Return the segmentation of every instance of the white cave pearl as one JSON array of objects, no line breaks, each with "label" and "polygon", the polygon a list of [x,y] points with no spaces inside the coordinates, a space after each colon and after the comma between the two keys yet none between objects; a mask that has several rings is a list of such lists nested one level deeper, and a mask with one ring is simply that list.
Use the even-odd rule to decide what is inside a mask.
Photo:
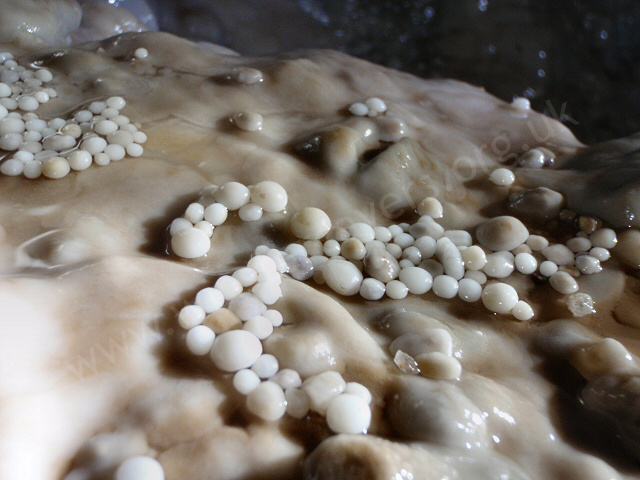
[{"label": "white cave pearl", "polygon": [[317,240],[325,237],[330,230],[332,225],[329,217],[323,210],[313,207],[307,207],[300,210],[293,215],[290,222],[290,231],[297,237],[306,240]]},{"label": "white cave pearl", "polygon": [[331,289],[340,294],[347,296],[354,295],[359,292],[363,279],[363,273],[352,263],[344,260],[332,259],[322,265],[322,273],[327,284]]},{"label": "white cave pearl", "polygon": [[231,330],[218,335],[215,339],[211,352],[211,358],[218,369],[228,372],[235,372],[239,370],[251,367],[262,354],[262,345],[260,341],[254,334],[244,330]]},{"label": "white cave pearl", "polygon": [[204,256],[209,250],[211,246],[211,242],[206,233],[199,229],[194,227],[189,227],[177,232],[171,239],[171,246],[173,251],[179,256],[183,258],[192,259]]}]

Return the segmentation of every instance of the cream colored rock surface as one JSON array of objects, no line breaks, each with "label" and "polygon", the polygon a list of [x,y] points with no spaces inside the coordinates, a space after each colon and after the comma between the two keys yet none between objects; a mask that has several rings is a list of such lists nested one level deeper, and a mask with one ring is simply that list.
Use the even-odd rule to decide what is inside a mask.
[{"label": "cream colored rock surface", "polygon": [[[596,301],[597,313],[573,322],[561,295],[521,274],[506,279],[536,311],[535,321],[526,324],[491,314],[480,305],[436,298],[433,294],[373,302],[339,296],[327,287],[285,278],[282,299],[275,304],[286,320],[264,344],[284,368],[295,368],[303,378],[327,370],[339,371],[347,382],[360,382],[372,392],[372,424],[366,435],[333,435],[318,414],[300,420],[286,416],[276,423],[261,422],[249,414],[229,375],[218,371],[207,356],[190,356],[175,315],[202,287],[213,285],[217,277],[245,265],[257,244],[281,249],[293,241],[286,226],[291,213],[308,206],[322,208],[338,227],[360,222],[387,226],[406,218],[417,219],[416,205],[426,196],[438,198],[444,205],[443,227],[472,231],[490,216],[506,215],[507,192],[489,183],[487,175],[508,157],[540,144],[538,132],[549,132],[542,144],[561,156],[583,148],[564,126],[533,111],[522,112],[479,89],[456,81],[425,81],[330,51],[309,51],[273,58],[249,58],[219,54],[168,34],[143,32],[76,47],[38,49],[28,42],[1,45],[25,63],[34,62],[53,71],[59,96],[37,110],[42,117],[62,116],[90,101],[116,95],[126,98],[125,112],[148,136],[144,155],[101,167],[95,165],[57,180],[0,176],[0,368],[0,478],[31,480],[106,480],[125,457],[150,454],[162,464],[167,479],[445,479],[637,479],[638,434],[625,407],[638,396],[636,355],[640,350],[640,337],[631,304],[619,300],[627,288],[637,296],[637,286],[612,259],[603,273],[578,282]],[[170,252],[167,228],[207,185],[236,181],[251,185],[263,180],[277,180],[289,193],[286,213],[271,213],[254,222],[239,222],[235,213],[213,232],[211,251],[203,258],[184,261]],[[400,372],[388,349],[394,339],[431,328],[444,329],[452,335],[452,355],[463,365],[460,380],[432,380]],[[404,120],[406,140],[380,144],[378,119],[349,116],[348,106],[375,96],[384,100],[390,112]],[[614,337],[625,349],[613,349],[589,371],[605,372],[606,379],[583,379],[571,362],[603,337]],[[242,110],[263,116],[263,129],[251,133],[236,128],[229,119]],[[235,67],[260,69],[264,81],[245,85],[231,79]],[[527,225],[530,231],[558,241],[556,224]],[[630,352],[622,379],[613,357],[624,351]],[[146,60],[131,60],[137,47],[149,50]],[[603,426],[602,418],[610,418],[622,441]],[[3,22],[3,39],[13,39]],[[617,393],[616,402],[608,401],[607,392]],[[579,401],[585,387],[586,409]]]}]

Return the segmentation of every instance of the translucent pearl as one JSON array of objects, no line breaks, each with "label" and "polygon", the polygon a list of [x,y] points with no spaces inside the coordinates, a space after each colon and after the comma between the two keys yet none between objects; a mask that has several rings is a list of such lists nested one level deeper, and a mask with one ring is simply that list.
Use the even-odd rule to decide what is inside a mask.
[{"label": "translucent pearl", "polygon": [[503,314],[509,313],[515,306],[518,301],[518,295],[515,289],[509,285],[502,283],[493,283],[484,287],[481,298],[483,303],[487,309],[493,312]]},{"label": "translucent pearl", "polygon": [[368,404],[358,395],[348,393],[344,393],[333,398],[327,409],[326,416],[328,426],[333,432],[340,433],[355,434],[364,432],[369,428],[371,420],[371,410]]},{"label": "translucent pearl", "polygon": [[160,463],[152,457],[144,456],[134,456],[123,461],[116,470],[114,476],[114,480],[164,480],[165,478],[163,469]]},{"label": "translucent pearl", "polygon": [[288,201],[288,196],[286,190],[278,183],[271,181],[262,181],[250,188],[250,197],[252,202],[262,207],[265,212],[280,212],[285,209]]},{"label": "translucent pearl", "polygon": [[259,339],[253,334],[244,330],[233,330],[222,333],[216,337],[211,352],[211,357],[216,367],[223,371],[232,372],[251,367],[262,353],[262,345]]},{"label": "translucent pearl", "polygon": [[175,254],[183,258],[192,259],[202,257],[210,250],[211,242],[206,233],[199,229],[192,227],[178,231],[171,239],[171,247]]},{"label": "translucent pearl", "polygon": [[186,336],[186,344],[189,351],[195,355],[205,355],[209,353],[214,342],[215,334],[211,328],[203,325],[198,325],[191,329],[190,329]]},{"label": "translucent pearl", "polygon": [[287,406],[287,401],[283,389],[277,383],[270,381],[265,381],[260,384],[247,395],[247,407],[250,412],[264,420],[273,421],[280,419],[285,414]]}]

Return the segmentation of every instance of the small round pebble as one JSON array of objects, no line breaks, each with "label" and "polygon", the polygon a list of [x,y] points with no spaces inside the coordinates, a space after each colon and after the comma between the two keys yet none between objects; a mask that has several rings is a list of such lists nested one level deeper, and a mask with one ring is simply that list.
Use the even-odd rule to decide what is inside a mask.
[{"label": "small round pebble", "polygon": [[99,166],[105,166],[110,164],[111,163],[111,159],[109,155],[101,152],[99,153],[94,154],[93,159],[94,163]]},{"label": "small round pebble", "polygon": [[548,260],[554,262],[557,266],[572,265],[574,262],[574,253],[568,248],[562,244],[555,244],[544,248],[542,251],[543,256]]},{"label": "small round pebble", "polygon": [[283,316],[279,311],[271,309],[267,309],[263,314],[264,317],[270,320],[270,321],[274,327],[279,327],[283,322]]},{"label": "small round pebble", "polygon": [[487,281],[487,275],[480,271],[469,270],[464,273],[465,274],[464,278],[466,278],[474,280],[480,284],[480,285],[484,285]]},{"label": "small round pebble", "polygon": [[243,287],[241,283],[235,278],[229,275],[223,275],[216,280],[214,287],[222,292],[224,296],[225,300],[230,301],[234,300],[243,292]]},{"label": "small round pebble", "polygon": [[341,246],[338,241],[333,239],[328,239],[330,240],[325,241],[323,245],[323,251],[326,256],[330,257],[334,257],[340,255],[341,250]]},{"label": "small round pebble", "polygon": [[397,235],[393,238],[393,242],[398,245],[403,249],[413,245],[415,241],[414,237],[408,233],[403,232]]},{"label": "small round pebble", "polygon": [[42,163],[34,160],[24,165],[24,169],[23,173],[26,178],[33,179],[37,178],[41,175],[42,171]]},{"label": "small round pebble", "polygon": [[136,143],[131,143],[127,145],[125,149],[128,155],[132,157],[140,157],[144,152],[144,150],[142,146]]},{"label": "small round pebble", "polygon": [[[278,273],[276,261],[267,255],[260,254],[253,257],[248,261],[247,266],[254,269],[258,274]],[[267,252],[269,253],[272,251],[268,249]]]},{"label": "small round pebble", "polygon": [[216,226],[222,225],[226,221],[228,214],[228,208],[221,203],[214,203],[207,206],[204,210],[204,219],[213,225]]},{"label": "small round pebble", "polygon": [[373,112],[377,114],[379,113],[383,113],[386,111],[387,107],[384,101],[379,98],[375,97],[371,97],[364,102],[369,109],[369,115]]},{"label": "small round pebble", "polygon": [[200,306],[208,314],[218,310],[223,307],[225,300],[223,292],[217,288],[207,287],[197,292],[195,299],[195,304]]},{"label": "small round pebble", "polygon": [[601,272],[602,271],[602,267],[599,259],[590,255],[581,255],[576,257],[575,262],[575,267],[583,274],[589,275]]},{"label": "small round pebble", "polygon": [[250,188],[250,197],[252,202],[262,207],[265,212],[280,212],[285,209],[288,201],[288,196],[286,190],[278,183],[271,181],[261,181]]},{"label": "small round pebble", "polygon": [[577,292],[579,288],[577,283],[575,279],[570,275],[567,272],[561,271],[554,274],[549,278],[549,282],[553,289],[560,293],[565,295],[570,294]]},{"label": "small round pebble", "polygon": [[210,239],[205,232],[194,227],[190,227],[179,231],[171,239],[171,249],[180,257],[188,259],[193,259],[201,257],[207,254],[211,247],[211,243]]},{"label": "small round pebble", "polygon": [[566,246],[574,253],[583,252],[588,252],[592,246],[591,242],[588,238],[580,237],[575,237],[570,239],[566,242]]},{"label": "small round pebble", "polygon": [[332,259],[323,264],[322,269],[323,276],[328,286],[337,293],[347,296],[354,295],[359,292],[363,279],[362,272],[352,263],[345,260]]},{"label": "small round pebble", "polygon": [[261,71],[257,69],[248,67],[237,67],[232,70],[229,78],[234,80],[239,83],[250,85],[262,82],[263,80],[263,75]]},{"label": "small round pebble", "polygon": [[185,229],[190,228],[193,226],[187,219],[183,218],[177,218],[172,221],[172,222],[170,226],[170,230],[169,231],[171,236],[175,235],[178,232]]},{"label": "small round pebble", "polygon": [[205,355],[210,352],[214,342],[215,334],[211,328],[203,325],[198,325],[189,330],[186,336],[186,344],[189,351],[195,355]]},{"label": "small round pebble", "polygon": [[261,379],[268,379],[274,376],[278,372],[279,366],[278,359],[277,361],[276,357],[270,354],[262,354],[256,361],[251,368]]},{"label": "small round pebble", "polygon": [[372,400],[372,395],[368,388],[361,384],[356,382],[346,382],[344,393],[348,393],[357,395],[361,397],[365,402],[365,403],[370,404]]},{"label": "small round pebble", "polygon": [[443,298],[449,299],[454,298],[457,294],[459,289],[459,285],[458,281],[454,278],[448,275],[439,275],[433,279],[433,291],[436,296]]},{"label": "small round pebble", "polygon": [[411,246],[404,249],[402,255],[403,259],[407,259],[415,266],[419,264],[422,260],[422,256],[419,249],[415,246]]},{"label": "small round pebble", "polygon": [[302,388],[309,397],[311,409],[321,414],[325,413],[332,399],[343,392],[346,386],[346,383],[339,372],[331,371],[326,371],[312,376],[303,381]]},{"label": "small round pebble", "polygon": [[389,243],[391,244],[387,244],[386,248],[387,252],[391,254],[393,258],[398,259],[400,259],[402,255],[402,248],[398,245],[394,243]]},{"label": "small round pebble", "polygon": [[273,332],[274,328],[270,320],[263,316],[259,315],[253,317],[244,323],[243,330],[250,332],[255,335],[258,339],[263,340],[269,337]]},{"label": "small round pebble", "polygon": [[78,149],[70,153],[67,157],[71,169],[78,171],[85,170],[92,164],[93,160],[93,156],[87,151],[82,149]]},{"label": "small round pebble", "polygon": [[493,283],[484,287],[482,294],[482,301],[486,308],[494,313],[505,314],[510,312],[514,308],[518,301],[518,294],[514,288],[504,283]]},{"label": "small round pebble", "polygon": [[48,158],[43,162],[42,167],[42,173],[45,177],[53,179],[59,179],[64,177],[70,172],[71,168],[66,158],[58,156],[53,156]]},{"label": "small round pebble", "polygon": [[[290,270],[286,260],[281,252],[276,249],[269,249],[265,255],[270,258],[275,264],[275,271],[279,273],[286,273]],[[264,275],[265,272],[259,272],[259,275],[262,274]]]},{"label": "small round pebble", "polygon": [[530,320],[534,315],[533,310],[529,304],[524,301],[519,300],[513,308],[511,313],[517,320],[524,321]]},{"label": "small round pebble", "polygon": [[260,341],[253,333],[243,330],[233,330],[222,333],[216,337],[210,355],[217,368],[227,372],[235,372],[242,369],[251,367],[262,353],[262,345]]},{"label": "small round pebble", "polygon": [[238,210],[241,207],[249,202],[250,196],[249,189],[244,185],[238,182],[227,182],[214,193],[214,197],[215,201],[222,204],[232,211]]},{"label": "small round pebble", "polygon": [[137,48],[134,52],[134,57],[138,59],[144,59],[148,57],[149,53],[147,49],[145,48]]},{"label": "small round pebble", "polygon": [[260,377],[256,373],[256,372],[250,369],[241,369],[234,374],[232,382],[235,390],[244,395],[247,395],[261,383]]},{"label": "small round pebble", "polygon": [[398,280],[392,280],[386,284],[386,293],[388,297],[396,300],[405,298],[408,294],[409,290],[407,286],[402,282]]},{"label": "small round pebble", "polygon": [[362,241],[357,238],[353,237],[348,239],[342,243],[340,252],[342,256],[348,260],[362,260],[365,256],[367,251]]},{"label": "small round pebble", "polygon": [[420,216],[428,215],[434,219],[443,218],[443,207],[441,203],[436,198],[430,197],[425,197],[419,202],[417,207],[417,211]]},{"label": "small round pebble", "polygon": [[518,272],[525,274],[530,274],[535,272],[537,268],[537,261],[534,256],[528,253],[518,253],[515,257],[515,266]]},{"label": "small round pebble", "polygon": [[164,480],[165,478],[163,467],[158,461],[151,457],[147,456],[134,456],[128,458],[121,463],[116,470],[114,476],[114,480]]},{"label": "small round pebble", "polygon": [[331,228],[331,221],[328,216],[323,210],[313,207],[305,207],[294,214],[291,219],[289,225],[291,232],[297,237],[306,240],[316,240],[325,237]]},{"label": "small round pebble", "polygon": [[529,168],[536,169],[543,168],[545,164],[545,157],[543,152],[537,149],[532,149],[525,153],[519,158],[518,162],[518,166],[525,168]]},{"label": "small round pebble", "polygon": [[496,169],[490,174],[489,179],[492,183],[498,186],[509,186],[513,184],[515,180],[515,175],[510,169],[503,168]]},{"label": "small round pebble", "polygon": [[436,253],[436,249],[437,241],[432,237],[426,235],[417,238],[413,245],[420,250],[421,256],[426,259],[431,258]]},{"label": "small round pebble", "polygon": [[473,279],[469,278],[464,278],[458,281],[458,295],[463,301],[468,302],[474,302],[480,299],[482,292],[482,287],[480,283]]},{"label": "small round pebble", "polygon": [[208,222],[204,220],[201,220],[194,225],[194,227],[199,229],[203,231],[209,238],[213,235],[214,227],[213,225]]},{"label": "small round pebble", "polygon": [[399,276],[399,280],[406,285],[410,293],[417,295],[423,294],[429,291],[434,283],[434,280],[429,272],[421,268],[413,266],[401,269]]},{"label": "small round pebble", "polygon": [[374,228],[369,225],[365,223],[360,222],[352,224],[348,227],[348,231],[351,236],[359,240],[363,243],[365,243],[375,239],[375,232]]},{"label": "small round pebble", "polygon": [[104,138],[96,136],[91,136],[84,139],[81,144],[81,148],[86,150],[93,155],[103,152],[107,146],[107,142]]},{"label": "small round pebble", "polygon": [[393,237],[393,236],[388,228],[381,226],[377,226],[375,227],[374,228],[375,240],[382,242],[390,242]]},{"label": "small round pebble", "polygon": [[206,316],[206,313],[202,307],[198,305],[188,305],[181,309],[178,315],[178,322],[180,326],[184,329],[190,329],[198,325],[202,324]]},{"label": "small round pebble", "polygon": [[285,390],[292,387],[296,388],[301,386],[302,382],[301,378],[298,372],[292,369],[286,368],[276,372],[269,380],[273,381],[278,384]]},{"label": "small round pebble", "polygon": [[481,245],[494,251],[510,251],[525,242],[529,236],[529,232],[522,222],[514,217],[510,216],[500,216],[489,220],[479,226],[476,230],[476,237]]},{"label": "small round pebble", "polygon": [[17,103],[18,101],[18,108],[24,111],[33,111],[37,110],[40,104],[36,98],[32,96],[25,95],[18,98]]},{"label": "small round pebble", "polygon": [[319,240],[307,240],[302,244],[310,258],[312,256],[323,255],[323,243]]},{"label": "small round pebble", "polygon": [[247,222],[252,221],[256,221],[262,218],[263,212],[263,208],[257,204],[251,203],[242,206],[238,211],[238,215],[241,220]]},{"label": "small round pebble", "polygon": [[546,277],[550,277],[558,271],[558,266],[554,262],[550,261],[547,260],[540,263],[539,270],[542,275]]},{"label": "small round pebble", "polygon": [[351,114],[355,116],[365,116],[369,113],[369,109],[365,104],[360,102],[353,103],[355,104],[350,105],[348,109]]},{"label": "small round pebble", "polygon": [[365,433],[370,426],[371,418],[371,410],[368,404],[359,395],[347,393],[344,393],[332,399],[327,409],[326,415],[327,423],[330,429],[336,433],[354,434]]},{"label": "small round pebble", "polygon": [[360,289],[359,293],[365,300],[369,300],[373,301],[381,299],[385,295],[386,288],[384,283],[374,278],[368,277],[363,280]]},{"label": "small round pebble", "polygon": [[258,277],[258,273],[252,268],[248,267],[243,267],[233,272],[232,276],[238,280],[243,287],[249,287],[256,283]]},{"label": "small round pebble", "polygon": [[387,283],[397,278],[400,272],[400,267],[398,262],[390,253],[385,250],[379,249],[374,249],[367,252],[363,260],[364,269],[367,274],[376,279],[384,283]]},{"label": "small round pebble", "polygon": [[258,113],[244,111],[246,112],[240,112],[233,115],[232,119],[237,127],[243,130],[252,132],[261,130],[263,126],[264,121],[262,116]]},{"label": "small round pebble", "polygon": [[266,305],[257,297],[253,294],[248,292],[244,292],[233,298],[229,303],[228,308],[243,321],[247,321],[254,317],[263,315],[267,309]]},{"label": "small round pebble", "polygon": [[286,413],[287,401],[284,392],[281,386],[274,382],[268,380],[261,383],[250,392],[247,396],[246,404],[249,411],[260,418],[267,421],[275,421],[281,418]]},{"label": "small round pebble", "polygon": [[596,258],[601,262],[608,260],[610,257],[610,253],[607,249],[600,247],[594,247],[589,251],[589,255],[590,255]]},{"label": "small round pebble", "polygon": [[462,371],[462,367],[459,361],[455,358],[438,351],[426,353],[418,355],[415,359],[420,369],[420,374],[425,377],[440,380],[452,380],[460,377]]},{"label": "small round pebble", "polygon": [[464,263],[465,268],[469,270],[481,270],[485,266],[487,262],[487,258],[485,253],[483,249],[477,245],[473,245],[465,249],[461,252],[461,256]]},{"label": "small round pebble", "polygon": [[285,397],[287,402],[286,413],[293,418],[302,419],[307,415],[310,407],[310,403],[308,395],[302,389],[294,387],[290,387],[285,390]]},{"label": "small round pebble", "polygon": [[118,130],[118,125],[114,122],[110,120],[101,120],[94,125],[94,131],[99,134],[105,136],[109,134],[113,133]]},{"label": "small round pebble", "polygon": [[196,203],[191,203],[185,211],[184,217],[188,220],[193,224],[194,224],[204,219],[204,208],[202,204]]},{"label": "small round pebble", "polygon": [[0,172],[7,176],[17,176],[22,174],[25,167],[25,163],[15,158],[4,160],[0,166]]},{"label": "small round pebble", "polygon": [[295,279],[301,281],[305,281],[311,278],[314,273],[314,267],[312,261],[308,257],[300,255],[287,255],[285,259],[289,268],[288,269],[288,273]]},{"label": "small round pebble", "polygon": [[611,229],[607,228],[600,228],[590,235],[589,238],[592,243],[594,247],[599,247],[609,249],[611,249],[615,247],[618,241],[615,231]]},{"label": "small round pebble", "polygon": [[487,264],[484,266],[482,271],[489,276],[495,278],[506,278],[515,270],[514,261],[514,256],[511,252],[505,251],[499,251],[501,252],[496,252],[487,256]]}]

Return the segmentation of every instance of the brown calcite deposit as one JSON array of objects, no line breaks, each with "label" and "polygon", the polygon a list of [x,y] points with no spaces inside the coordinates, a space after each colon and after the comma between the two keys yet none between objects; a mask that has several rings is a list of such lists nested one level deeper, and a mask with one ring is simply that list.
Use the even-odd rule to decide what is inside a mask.
[{"label": "brown calcite deposit", "polygon": [[[27,178],[6,166],[0,176],[0,477],[27,480],[131,479],[122,465],[138,456],[158,462],[167,480],[192,479],[569,479],[600,480],[640,478],[637,403],[640,387],[637,278],[639,234],[617,221],[620,215],[593,208],[582,181],[603,152],[586,148],[562,124],[529,109],[522,99],[508,105],[476,87],[452,80],[423,80],[332,51],[305,51],[273,57],[248,58],[158,32],[131,33],[81,45],[60,46],[79,23],[49,26],[41,37],[12,32],[12,19],[2,18],[0,51],[12,53],[18,66],[51,71],[55,93],[30,116],[19,108],[7,109],[4,119],[64,119],[51,136],[75,121],[82,130],[72,149],[83,150],[83,135],[112,127],[76,119],[95,102],[125,102],[109,117],[125,116],[136,130],[142,152],[127,148],[119,161],[94,152],[85,168],[72,168],[60,178]],[[267,399],[241,392],[233,375],[215,367],[206,344],[203,356],[194,354],[206,339],[192,331],[216,331],[216,340],[241,327],[260,336],[266,323],[241,318],[253,306],[228,301],[244,289],[263,299],[278,296],[257,315],[272,322],[259,347],[277,360],[278,376],[259,379],[266,396],[287,398],[275,408]],[[249,187],[269,179],[286,189],[285,210],[228,209],[228,217],[208,230],[210,249],[187,260],[170,247],[176,217],[189,228],[214,216],[200,211],[224,197],[213,188],[235,181]],[[553,245],[577,245],[559,271],[577,282],[580,298],[558,293],[540,271],[545,244],[531,234],[544,237]],[[559,217],[520,215],[510,207],[510,197],[541,186],[564,195],[568,203]],[[505,298],[479,299],[485,284],[505,283],[517,291],[518,306],[499,314],[486,308]],[[523,168],[517,159],[538,147],[557,167]],[[498,167],[513,168],[517,179],[512,186],[495,186],[488,177]],[[505,232],[478,227],[498,216],[517,230],[517,238]],[[345,417],[330,406],[333,395],[359,407]],[[506,276],[487,278],[486,257]],[[603,271],[589,275],[578,269],[597,263]],[[292,217],[307,206],[322,210],[311,215]],[[447,276],[436,295],[428,282]],[[73,165],[68,150],[50,153]],[[440,212],[443,218],[420,217],[418,210]],[[1,166],[17,153],[0,150]],[[577,159],[595,155],[583,172]],[[345,433],[353,420],[358,432]],[[532,261],[534,274],[522,271]],[[587,234],[579,228],[596,224]]]}]

